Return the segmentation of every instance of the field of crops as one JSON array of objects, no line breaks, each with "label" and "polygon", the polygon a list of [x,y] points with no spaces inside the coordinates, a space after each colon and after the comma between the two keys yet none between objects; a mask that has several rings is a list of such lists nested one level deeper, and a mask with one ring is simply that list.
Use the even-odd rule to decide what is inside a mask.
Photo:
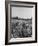
[{"label": "field of crops", "polygon": [[30,37],[32,36],[32,19],[26,20],[21,20],[15,19],[11,19],[11,37],[14,38],[19,38]]}]

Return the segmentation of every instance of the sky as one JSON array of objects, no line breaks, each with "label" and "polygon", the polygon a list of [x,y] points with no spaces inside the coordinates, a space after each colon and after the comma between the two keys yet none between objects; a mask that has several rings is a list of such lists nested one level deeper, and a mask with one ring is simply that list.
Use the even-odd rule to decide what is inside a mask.
[{"label": "sky", "polygon": [[12,17],[16,17],[17,16],[21,18],[31,18],[32,16],[32,8],[22,7],[10,7],[12,8],[11,11],[12,9],[11,15]]}]

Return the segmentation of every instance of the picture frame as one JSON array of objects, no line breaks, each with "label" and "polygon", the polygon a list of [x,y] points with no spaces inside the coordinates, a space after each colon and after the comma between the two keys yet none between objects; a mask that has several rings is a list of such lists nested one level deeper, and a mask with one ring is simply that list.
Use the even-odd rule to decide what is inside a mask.
[{"label": "picture frame", "polygon": [[[10,45],[10,44],[36,43],[37,42],[37,3],[36,2],[10,1],[7,6],[7,8],[6,9],[7,11],[6,11],[6,32],[5,32],[5,45]],[[20,36],[18,36],[16,35],[19,30],[21,31],[20,29],[17,28],[18,30],[16,30],[16,27],[14,27],[14,26],[12,27],[12,25],[16,25],[14,23],[19,22],[19,24],[22,24],[23,25],[22,23],[23,23],[23,21],[26,22],[25,24],[27,24],[27,25],[31,25],[32,28],[31,30],[33,31],[30,34],[28,34],[29,32],[28,30],[29,30],[30,27],[29,28],[27,28],[28,33],[25,33],[25,37],[23,32],[25,31],[23,29],[24,29],[23,27],[21,28],[21,26],[20,27],[18,26],[16,26],[22,29],[23,30],[22,35],[20,34]],[[10,32],[15,30],[15,31],[17,31],[17,32],[15,32],[16,34],[13,34],[13,32]],[[28,24],[29,23],[31,22],[31,24]],[[13,27],[14,27],[14,30],[13,30]],[[19,14],[21,14],[20,16]],[[25,17],[27,18],[25,19]],[[12,38],[12,40],[10,40]],[[29,13],[27,14],[27,13]],[[23,16],[25,16],[23,17]],[[29,17],[29,16],[31,16]],[[22,20],[24,20],[22,21]],[[14,21],[16,21],[14,22]],[[21,22],[22,21],[22,23]],[[20,12],[21,11],[21,12]],[[23,12],[24,12],[24,13]],[[26,12],[26,13],[25,13]],[[31,18],[32,17],[32,18]],[[14,20],[15,19],[15,20]],[[21,20],[21,21],[20,21]],[[20,21],[20,22],[19,21]],[[12,29],[11,29],[12,28]],[[23,28],[23,29],[22,29]],[[26,30],[26,29],[25,29]],[[12,33],[12,34],[11,33]],[[18,34],[19,34],[19,33]],[[27,34],[28,34],[28,35]],[[13,35],[13,36],[12,36]],[[15,35],[15,36],[14,35]],[[27,35],[27,36],[26,36]],[[14,40],[14,41],[13,41]]]}]

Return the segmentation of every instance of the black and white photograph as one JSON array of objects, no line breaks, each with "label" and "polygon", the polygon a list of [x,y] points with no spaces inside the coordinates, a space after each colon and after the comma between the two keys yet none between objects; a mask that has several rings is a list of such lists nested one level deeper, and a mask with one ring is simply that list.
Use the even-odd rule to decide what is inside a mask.
[{"label": "black and white photograph", "polygon": [[12,2],[8,4],[8,34],[7,38],[8,36],[7,40],[8,38],[8,43],[13,43],[11,44],[15,43],[19,43],[22,42],[20,43],[25,42],[25,43],[28,42],[26,43],[34,41],[33,42],[35,41],[36,43],[36,34],[37,30],[36,27],[36,23],[34,22],[37,22],[36,17],[37,16],[36,11],[37,10],[36,7],[37,3],[32,3],[34,4],[30,3],[26,2],[28,3],[23,2],[25,3],[21,2],[14,3],[16,2]]},{"label": "black and white photograph", "polygon": [[12,10],[11,23],[11,37],[14,38],[21,38],[28,37],[32,37],[32,8],[28,8],[24,7],[26,8],[22,7],[13,7]]}]

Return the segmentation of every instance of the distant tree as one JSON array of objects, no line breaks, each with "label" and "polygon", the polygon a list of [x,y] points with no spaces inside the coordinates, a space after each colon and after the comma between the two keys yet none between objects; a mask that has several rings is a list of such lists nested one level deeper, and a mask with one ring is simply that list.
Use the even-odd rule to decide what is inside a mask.
[{"label": "distant tree", "polygon": [[13,17],[13,19],[18,19],[18,17]]}]

